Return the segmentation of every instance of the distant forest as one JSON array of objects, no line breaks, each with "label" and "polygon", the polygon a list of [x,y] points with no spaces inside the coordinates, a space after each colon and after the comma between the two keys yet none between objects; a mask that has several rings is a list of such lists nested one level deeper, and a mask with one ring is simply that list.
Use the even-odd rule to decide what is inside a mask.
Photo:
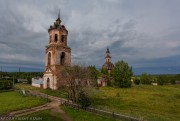
[{"label": "distant forest", "polygon": [[[161,80],[163,80],[164,83],[171,83],[172,81],[176,82],[174,81],[180,81],[180,74],[163,74],[157,75],[159,74],[155,75],[147,74],[145,75],[149,77],[147,78],[151,78],[151,80],[157,80],[160,76]],[[139,78],[142,76],[140,75],[141,76],[135,76]],[[143,74],[142,73],[142,75],[143,75]]]},{"label": "distant forest", "polygon": [[12,80],[13,82],[13,79],[16,84],[17,82],[17,80],[20,79],[27,79],[29,84],[31,84],[31,81],[33,77],[43,77],[43,72],[0,72],[0,80]]},{"label": "distant forest", "polygon": [[[43,72],[0,72],[0,80],[12,80],[13,82],[13,79],[16,84],[17,82],[17,80],[20,79],[27,79],[29,84],[31,84],[31,81],[33,77],[43,77]],[[153,78],[158,78],[156,77],[161,76],[163,79],[165,83],[167,83],[171,81],[172,80],[176,81],[180,81],[180,74],[164,74],[160,75],[148,75]],[[138,77],[140,76],[135,76]]]}]

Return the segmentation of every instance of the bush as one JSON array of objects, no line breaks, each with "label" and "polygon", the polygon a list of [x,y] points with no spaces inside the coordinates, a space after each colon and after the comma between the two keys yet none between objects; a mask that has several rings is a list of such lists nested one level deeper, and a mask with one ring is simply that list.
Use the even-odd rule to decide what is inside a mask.
[{"label": "bush", "polygon": [[158,79],[157,82],[158,85],[164,85],[164,81],[160,79]]},{"label": "bush", "polygon": [[81,106],[82,108],[86,109],[87,107],[91,105],[91,103],[90,99],[85,92],[81,91],[80,92],[78,98],[78,102]]},{"label": "bush", "polygon": [[1,80],[0,83],[0,90],[7,90],[13,88],[13,84],[11,80]]},{"label": "bush", "polygon": [[119,61],[115,63],[114,68],[113,67],[111,74],[112,72],[112,76],[114,81],[114,85],[118,87],[124,88],[131,87],[131,78],[133,74],[132,69],[133,68],[129,66],[128,63],[127,63],[123,61]]},{"label": "bush", "polygon": [[139,85],[140,83],[140,79],[136,78],[135,78],[133,82],[135,83],[133,84]]},{"label": "bush", "polygon": [[159,85],[163,85],[165,81],[164,77],[160,75],[159,77],[158,75],[157,81],[158,86]]},{"label": "bush", "polygon": [[171,79],[170,82],[172,84],[176,84],[176,83],[175,79]]},{"label": "bush", "polygon": [[143,84],[151,84],[152,82],[152,77],[149,75],[145,73],[142,73],[141,77],[140,78],[140,82]]}]

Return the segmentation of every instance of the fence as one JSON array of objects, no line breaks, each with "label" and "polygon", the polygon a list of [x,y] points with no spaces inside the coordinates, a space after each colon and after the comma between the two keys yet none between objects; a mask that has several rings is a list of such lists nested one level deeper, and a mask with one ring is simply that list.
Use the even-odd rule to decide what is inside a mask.
[{"label": "fence", "polygon": [[[59,100],[62,105],[69,106],[77,109],[81,109],[81,106],[77,104],[73,103],[72,102],[72,101],[61,98],[56,97],[45,94],[32,92],[33,91],[18,90],[17,91],[23,95],[28,96],[34,96],[47,99],[48,101],[54,99]],[[111,117],[115,119],[119,119],[127,121],[140,121],[139,119],[132,117],[120,114],[119,114],[112,112],[102,110],[91,107],[87,107],[85,110],[89,112],[90,112],[104,116],[109,117]]]},{"label": "fence", "polygon": [[[90,107],[87,107],[85,110],[89,112],[90,112],[104,116],[109,117],[116,118],[114,119],[119,119],[127,121],[141,121],[138,119],[133,117],[127,116],[120,114],[119,114],[112,112],[102,110]],[[77,109],[81,109],[81,106],[73,103],[71,102],[65,101],[64,104],[65,106],[69,106]]]}]

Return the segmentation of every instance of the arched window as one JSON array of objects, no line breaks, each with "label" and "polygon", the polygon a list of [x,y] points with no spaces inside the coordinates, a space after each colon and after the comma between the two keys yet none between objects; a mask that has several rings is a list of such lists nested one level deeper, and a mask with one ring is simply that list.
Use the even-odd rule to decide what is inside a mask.
[{"label": "arched window", "polygon": [[52,64],[51,63],[51,53],[49,51],[48,56],[48,65]]},{"label": "arched window", "polygon": [[65,53],[63,51],[60,56],[60,64],[63,65],[64,65],[65,61]]},{"label": "arched window", "polygon": [[58,36],[59,35],[55,34],[55,42],[59,41],[58,40]]},{"label": "arched window", "polygon": [[50,88],[50,80],[51,79],[47,78],[47,88]]}]

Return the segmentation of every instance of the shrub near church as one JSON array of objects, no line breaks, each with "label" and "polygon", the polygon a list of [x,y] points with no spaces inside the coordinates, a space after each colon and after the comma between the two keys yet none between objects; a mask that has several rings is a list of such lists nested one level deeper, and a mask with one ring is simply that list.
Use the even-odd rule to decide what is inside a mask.
[{"label": "shrub near church", "polygon": [[13,84],[11,80],[0,80],[0,90],[7,90],[12,88],[13,86]]},{"label": "shrub near church", "polygon": [[129,67],[128,63],[127,63],[123,61],[119,61],[117,62],[116,62],[113,69],[112,70],[112,76],[114,80],[114,84],[115,86],[123,88],[124,87],[131,87],[131,78],[133,75],[132,69],[133,68]]}]

